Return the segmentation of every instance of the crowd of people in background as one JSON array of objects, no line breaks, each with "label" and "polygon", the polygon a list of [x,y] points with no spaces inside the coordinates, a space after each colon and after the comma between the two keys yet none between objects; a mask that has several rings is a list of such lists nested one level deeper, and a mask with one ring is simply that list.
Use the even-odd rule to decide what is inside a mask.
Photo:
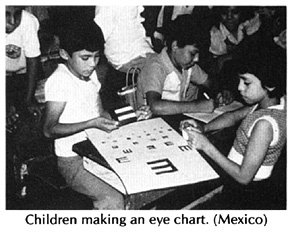
[{"label": "crowd of people in background", "polygon": [[[59,45],[58,36],[62,30],[72,23],[80,21],[93,21],[101,27],[105,41],[105,51],[99,64],[100,80],[104,85],[102,91],[114,93],[124,85],[124,74],[132,67],[143,67],[147,58],[154,53],[159,54],[166,45],[167,38],[171,31],[171,24],[177,17],[188,14],[192,22],[196,24],[196,34],[200,36],[200,58],[197,63],[207,74],[219,83],[226,85],[223,89],[231,89],[237,96],[236,85],[236,81],[231,82],[233,67],[231,62],[256,49],[268,47],[276,50],[285,67],[286,61],[286,8],[278,6],[191,6],[123,6],[119,7],[99,6],[65,6],[61,7],[55,6],[23,6],[18,8],[17,12],[10,14],[20,15],[19,11],[24,11],[23,21],[10,24],[18,30],[6,29],[6,44],[10,44],[10,38],[20,38],[17,34],[23,33],[24,42],[22,42],[23,52],[19,59],[12,59],[12,46],[6,46],[7,53],[6,60],[7,78],[15,74],[27,74],[28,78],[18,79],[25,84],[20,84],[22,92],[26,91],[25,104],[32,107],[35,102],[33,95],[37,81],[48,77],[56,67],[52,62],[45,62],[58,57],[58,49]],[[16,86],[7,82],[9,94],[14,92],[12,86]],[[25,39],[25,35],[30,35],[30,40]],[[28,66],[27,73],[25,70],[26,66]],[[6,19],[9,25],[9,18]]]}]

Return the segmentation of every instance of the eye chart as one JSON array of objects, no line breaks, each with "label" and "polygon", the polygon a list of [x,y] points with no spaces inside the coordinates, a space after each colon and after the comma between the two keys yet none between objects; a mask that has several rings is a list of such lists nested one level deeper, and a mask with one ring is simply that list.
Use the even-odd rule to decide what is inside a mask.
[{"label": "eye chart", "polygon": [[[161,118],[157,118],[134,123],[120,127],[119,129],[109,133],[96,129],[91,129],[85,130],[89,139],[122,180],[129,194],[151,190],[189,184],[203,181],[218,178],[217,174],[201,156],[196,150],[189,147],[183,137],[172,128]],[[100,176],[97,169],[98,165],[93,161],[87,159],[83,166],[92,173]],[[115,186],[114,182],[112,185],[125,194],[125,192],[121,186]]]}]

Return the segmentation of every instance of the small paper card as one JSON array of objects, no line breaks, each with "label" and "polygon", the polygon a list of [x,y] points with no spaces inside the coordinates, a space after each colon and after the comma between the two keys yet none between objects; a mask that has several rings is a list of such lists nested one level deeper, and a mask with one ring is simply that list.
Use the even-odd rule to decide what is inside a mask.
[{"label": "small paper card", "polygon": [[137,117],[135,112],[133,108],[130,106],[126,106],[118,109],[116,109],[110,113],[113,119],[119,121],[120,125],[120,126],[135,122],[137,121]]}]

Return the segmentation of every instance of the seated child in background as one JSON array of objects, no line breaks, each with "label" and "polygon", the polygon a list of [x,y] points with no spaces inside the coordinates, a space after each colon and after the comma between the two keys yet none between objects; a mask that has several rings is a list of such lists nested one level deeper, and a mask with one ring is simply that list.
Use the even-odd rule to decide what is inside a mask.
[{"label": "seated child in background", "polygon": [[48,79],[45,85],[46,111],[43,131],[46,137],[55,138],[55,152],[58,157],[58,169],[70,187],[76,191],[85,194],[93,200],[93,209],[124,209],[124,200],[122,195],[110,186],[84,169],[82,157],[72,151],[72,146],[77,143],[86,139],[85,129],[92,128],[97,128],[109,132],[118,128],[118,122],[111,119],[108,113],[104,111],[99,95],[100,85],[96,73],[94,72],[104,48],[104,41],[102,33],[99,27],[93,22],[86,23],[77,23],[70,25],[61,32],[60,39],[60,56],[65,61],[64,64],[59,64],[57,69]]},{"label": "seated child in background", "polygon": [[20,6],[6,6],[6,79],[7,117],[14,123],[13,119],[19,117],[18,113],[29,111],[29,113],[40,112],[34,97],[35,88],[39,73],[40,65],[40,45],[38,35],[39,23],[36,17],[23,9],[26,7]]},{"label": "seated child in background", "polygon": [[278,69],[279,65],[274,60],[270,53],[258,55],[255,54],[241,63],[239,69],[239,76],[240,80],[238,89],[247,106],[237,111],[226,113],[204,126],[204,132],[220,129],[231,126],[240,121],[242,121],[240,126],[237,131],[236,138],[228,157],[223,156],[213,144],[202,134],[196,131],[188,130],[189,144],[199,150],[201,150],[216,163],[232,178],[228,183],[224,184],[222,206],[223,209],[233,208],[238,209],[269,209],[274,203],[270,201],[274,198],[273,193],[276,189],[273,190],[269,179],[283,147],[286,141],[286,113],[284,101],[282,97],[284,88],[281,82],[286,78],[281,76]]},{"label": "seated child in background", "polygon": [[250,20],[247,20],[255,15],[253,13],[251,7],[229,6],[217,6],[214,10],[218,15],[219,20],[218,25],[215,25],[211,28],[210,33],[211,42],[209,50],[213,55],[215,59],[215,64],[213,68],[212,67],[212,72],[217,73],[220,71],[226,61],[233,59],[232,53],[235,49],[247,35],[251,35],[257,31],[260,26],[260,22],[254,18]]},{"label": "seated child in background", "polygon": [[[152,54],[147,60],[145,65],[140,74],[138,81],[138,101],[139,105],[149,105],[153,114],[162,115],[176,114],[190,112],[212,112],[214,109],[214,100],[198,100],[199,85],[210,90],[211,86],[211,81],[208,76],[197,64],[199,57],[199,48],[204,36],[203,32],[194,21],[190,15],[183,15],[177,17],[175,21],[169,26],[169,30],[166,34],[166,46],[160,54]],[[227,103],[231,101],[225,95],[222,102]]]}]

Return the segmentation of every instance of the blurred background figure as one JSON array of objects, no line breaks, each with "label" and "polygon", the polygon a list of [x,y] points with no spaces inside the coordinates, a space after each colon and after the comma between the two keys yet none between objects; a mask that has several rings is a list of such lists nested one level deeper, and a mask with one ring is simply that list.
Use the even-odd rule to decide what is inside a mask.
[{"label": "blurred background figure", "polygon": [[39,23],[36,17],[24,10],[24,7],[20,6],[6,6],[6,84],[7,106],[10,110],[11,106],[17,109],[28,109],[31,113],[37,109],[34,97],[35,86],[37,81],[40,69],[40,45],[38,37]]},{"label": "blurred background figure", "polygon": [[105,40],[105,54],[110,64],[116,69],[123,72],[127,72],[130,67],[142,67],[147,54],[154,52],[152,48],[151,39],[146,36],[146,32],[142,24],[145,19],[140,15],[145,9],[141,6],[123,6],[119,7],[97,6],[95,12],[95,16],[94,20],[101,28],[103,32]]}]

